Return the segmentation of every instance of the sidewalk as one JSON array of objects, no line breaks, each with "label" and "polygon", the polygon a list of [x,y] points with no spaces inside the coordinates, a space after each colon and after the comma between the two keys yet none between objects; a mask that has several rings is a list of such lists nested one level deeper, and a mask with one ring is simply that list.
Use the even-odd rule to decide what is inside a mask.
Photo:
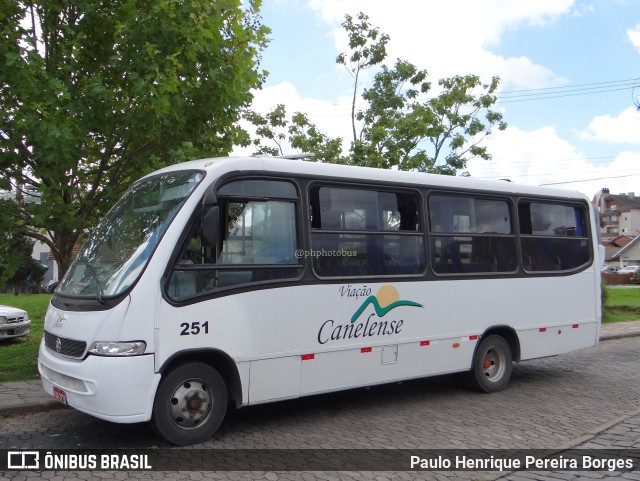
[{"label": "sidewalk", "polygon": [[[39,411],[53,408],[62,407],[62,405],[56,401],[43,390],[39,379],[27,381],[0,383],[0,416],[18,412],[31,411]],[[601,335],[600,340],[603,341],[620,338],[640,336],[640,321],[626,322],[603,324],[601,328]]]}]

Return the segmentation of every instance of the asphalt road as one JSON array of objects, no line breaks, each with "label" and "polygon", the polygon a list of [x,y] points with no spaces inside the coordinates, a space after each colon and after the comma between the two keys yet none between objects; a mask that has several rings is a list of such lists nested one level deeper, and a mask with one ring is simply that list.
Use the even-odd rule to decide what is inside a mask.
[{"label": "asphalt road", "polygon": [[[355,390],[248,408],[231,413],[212,440],[194,448],[257,449],[405,449],[548,449],[582,447],[597,448],[640,449],[640,337],[604,341],[595,347],[556,357],[515,364],[510,385],[504,392],[489,395],[466,391],[447,376]],[[20,414],[0,420],[0,449],[75,449],[79,448],[130,449],[166,448],[145,424],[117,425],[95,419],[70,409],[57,409],[44,412]],[[509,479],[514,481],[538,479],[611,479],[640,480],[640,472],[565,472],[478,473],[466,472],[197,472],[42,472],[0,471],[0,479],[220,479],[317,480],[360,479]],[[192,451],[187,448],[179,454],[188,457]]]}]

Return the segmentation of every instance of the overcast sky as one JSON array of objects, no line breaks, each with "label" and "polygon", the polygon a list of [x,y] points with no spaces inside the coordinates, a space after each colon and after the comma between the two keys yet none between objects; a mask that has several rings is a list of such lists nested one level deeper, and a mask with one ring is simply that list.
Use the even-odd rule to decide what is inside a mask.
[{"label": "overcast sky", "polygon": [[279,103],[286,104],[288,113],[303,111],[328,135],[349,138],[352,79],[343,67],[335,64],[336,55],[347,48],[341,25],[345,14],[367,13],[372,24],[389,35],[388,60],[391,65],[399,57],[427,70],[432,83],[445,76],[475,74],[486,80],[497,74],[501,79],[498,107],[509,126],[505,132],[497,132],[485,143],[493,157],[493,161],[475,160],[467,168],[473,177],[502,178],[533,185],[567,182],[556,186],[580,190],[591,196],[603,187],[609,187],[612,193],[635,191],[640,196],[640,117],[634,105],[634,97],[640,98],[640,0],[597,0],[585,2],[568,0],[356,0],[265,0],[262,10],[263,22],[272,29],[271,42],[263,56],[262,67],[270,72],[264,88],[255,94],[254,109],[264,113]]}]

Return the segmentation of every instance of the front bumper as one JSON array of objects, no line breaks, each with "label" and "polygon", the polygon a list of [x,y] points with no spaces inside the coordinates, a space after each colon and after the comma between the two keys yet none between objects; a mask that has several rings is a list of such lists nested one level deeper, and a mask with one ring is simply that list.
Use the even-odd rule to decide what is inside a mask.
[{"label": "front bumper", "polygon": [[131,423],[148,421],[151,417],[155,393],[161,376],[154,372],[154,355],[148,355],[125,357],[88,356],[83,360],[65,359],[52,353],[42,342],[40,346],[38,365],[44,390],[52,396],[54,386],[64,391],[69,406],[98,418],[118,423]]},{"label": "front bumper", "polygon": [[30,319],[25,321],[0,325],[0,339],[6,339],[16,337],[24,336],[29,334],[30,330],[31,323]]}]

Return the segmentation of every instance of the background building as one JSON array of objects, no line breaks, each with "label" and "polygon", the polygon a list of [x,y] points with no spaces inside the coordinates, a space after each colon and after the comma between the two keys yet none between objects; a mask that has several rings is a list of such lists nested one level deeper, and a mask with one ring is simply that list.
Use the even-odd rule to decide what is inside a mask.
[{"label": "background building", "polygon": [[601,235],[604,239],[608,240],[619,235],[628,235],[634,237],[640,235],[640,197],[631,192],[624,194],[611,194],[608,188],[603,188],[594,198],[594,204],[597,208],[600,219]]},{"label": "background building", "polygon": [[601,242],[605,247],[605,262],[622,266],[640,263],[640,196],[636,196],[634,192],[623,194],[611,194],[608,188],[604,188],[595,195],[593,201],[599,215]]},{"label": "background building", "polygon": [[[45,286],[52,280],[58,280],[58,268],[57,264],[51,255],[49,246],[41,241],[35,241],[33,248],[32,257],[44,265],[49,266],[44,276],[43,283]],[[20,186],[20,190],[0,191],[0,200],[10,200],[27,203],[40,203],[40,197],[35,186],[27,185],[25,186]]]}]

